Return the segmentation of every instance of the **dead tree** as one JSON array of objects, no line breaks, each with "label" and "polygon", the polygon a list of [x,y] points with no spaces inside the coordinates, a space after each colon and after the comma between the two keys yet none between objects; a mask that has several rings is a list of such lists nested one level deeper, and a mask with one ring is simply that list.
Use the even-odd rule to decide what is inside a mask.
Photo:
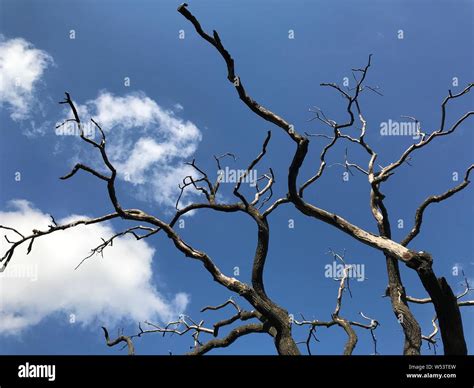
[{"label": "dead tree", "polygon": [[[287,355],[299,355],[300,351],[292,333],[293,325],[310,327],[306,343],[307,350],[318,326],[339,326],[349,335],[343,354],[351,354],[357,341],[353,326],[370,330],[374,344],[374,353],[377,353],[375,333],[378,321],[360,313],[370,324],[359,323],[340,316],[344,290],[349,290],[347,272],[340,280],[335,310],[331,316],[331,321],[307,320],[294,320],[285,308],[277,304],[266,292],[263,277],[268,252],[270,231],[269,216],[283,204],[289,204],[302,214],[329,225],[347,234],[356,240],[381,252],[385,256],[388,278],[386,296],[390,297],[393,310],[397,318],[403,317],[402,324],[405,336],[404,354],[419,354],[422,340],[434,343],[438,322],[445,354],[467,354],[459,306],[473,305],[474,301],[459,301],[452,291],[444,277],[437,278],[432,268],[433,260],[429,253],[415,251],[407,247],[420,231],[425,210],[432,204],[444,201],[468,186],[472,165],[467,169],[463,182],[444,193],[428,197],[417,209],[413,228],[401,242],[392,240],[389,215],[384,203],[383,184],[417,151],[440,137],[451,134],[474,113],[470,110],[449,127],[446,123],[446,110],[448,102],[461,97],[469,92],[473,84],[468,85],[461,93],[448,95],[441,105],[441,126],[428,134],[421,134],[420,140],[404,151],[398,160],[386,166],[379,166],[375,163],[378,155],[366,141],[367,122],[362,112],[359,97],[364,90],[378,91],[364,83],[372,60],[371,56],[365,68],[353,69],[357,84],[352,93],[334,84],[320,84],[341,94],[346,101],[347,121],[340,124],[329,118],[319,108],[314,111],[315,117],[330,128],[330,134],[301,134],[288,121],[259,104],[248,95],[240,78],[236,75],[233,58],[224,47],[217,32],[210,35],[205,32],[198,21],[183,4],[177,10],[193,25],[200,36],[216,48],[226,63],[228,79],[236,89],[239,97],[252,112],[284,130],[296,149],[287,173],[287,196],[272,200],[275,175],[272,169],[260,177],[253,198],[249,198],[241,192],[242,181],[265,156],[272,132],[267,133],[259,154],[249,164],[233,189],[236,203],[220,203],[218,197],[220,178],[212,181],[209,174],[199,167],[195,160],[189,163],[199,177],[187,176],[180,187],[181,193],[177,200],[175,213],[168,222],[140,209],[123,209],[116,193],[117,172],[107,155],[105,134],[99,123],[91,119],[101,136],[98,141],[84,135],[83,124],[71,96],[67,93],[61,104],[66,104],[72,112],[72,118],[65,120],[78,126],[81,139],[99,152],[107,172],[103,173],[82,163],[76,164],[70,172],[60,178],[67,181],[80,171],[90,174],[105,183],[113,211],[101,216],[58,225],[53,218],[47,230],[35,230],[27,234],[7,226],[0,226],[10,234],[6,239],[11,245],[0,260],[4,271],[20,246],[26,246],[29,254],[36,239],[61,230],[118,219],[132,221],[137,224],[116,234],[93,249],[85,260],[102,253],[116,239],[129,234],[140,240],[161,233],[187,258],[198,261],[214,281],[252,306],[251,310],[244,310],[232,299],[218,306],[208,306],[202,310],[219,310],[232,305],[236,312],[229,318],[214,324],[212,328],[185,316],[163,326],[145,321],[146,329],[140,324],[138,333],[128,337],[121,332],[115,340],[110,339],[108,330],[103,328],[107,346],[114,346],[123,342],[131,354],[135,354],[133,339],[152,333],[191,334],[194,340],[192,354],[203,354],[215,348],[229,346],[240,337],[254,333],[264,333],[272,337],[278,354]],[[184,214],[201,209],[209,209],[216,212],[246,214],[257,226],[257,244],[253,258],[251,283],[247,284],[222,272],[208,254],[184,241],[174,228]],[[348,170],[355,169],[367,177],[370,188],[370,210],[380,232],[374,234],[352,223],[341,216],[307,201],[304,197],[305,190],[318,181],[326,169],[326,155],[336,143],[344,141],[361,148],[368,154],[367,168],[346,159],[341,165]],[[308,153],[310,138],[315,136],[330,140],[320,153],[320,162],[313,176],[300,183],[300,170]],[[420,326],[410,310],[409,303],[433,303],[436,315],[433,322],[436,332],[422,337]],[[399,271],[400,262],[415,270],[430,298],[420,299],[407,296]],[[197,190],[206,200],[179,208],[179,202],[184,190]],[[218,338],[220,328],[242,321],[223,338]],[[345,130],[360,125],[358,136],[349,135]],[[221,160],[225,155],[215,158],[217,169],[221,170]],[[202,334],[216,337],[206,342],[201,341]]]},{"label": "dead tree", "polygon": [[[332,226],[363,243],[381,251],[386,259],[389,284],[388,289],[394,312],[398,318],[401,313],[405,338],[404,354],[419,354],[421,343],[421,330],[408,305],[398,266],[399,261],[416,271],[425,289],[430,296],[438,317],[445,354],[467,354],[461,316],[456,298],[444,277],[437,278],[432,267],[433,259],[429,253],[423,251],[417,252],[406,247],[420,232],[424,212],[430,204],[443,201],[466,187],[469,183],[469,175],[474,165],[468,166],[462,183],[442,194],[431,196],[422,203],[416,212],[414,226],[408,235],[400,243],[391,239],[390,221],[381,187],[412,155],[416,151],[430,144],[434,139],[454,133],[459,126],[474,114],[474,110],[467,112],[448,128],[446,122],[446,107],[449,101],[461,97],[469,92],[474,85],[470,84],[458,94],[449,93],[441,105],[441,120],[439,128],[429,134],[421,133],[420,141],[412,145],[404,151],[398,160],[384,167],[374,165],[378,155],[364,139],[367,123],[362,113],[358,97],[365,90],[375,90],[364,84],[371,62],[371,55],[365,68],[352,69],[357,82],[352,95],[333,83],[322,83],[321,86],[333,88],[347,100],[347,121],[342,123],[329,119],[320,111],[316,111],[316,117],[331,128],[330,142],[324,147],[320,155],[320,164],[315,174],[300,185],[298,183],[299,173],[307,155],[309,144],[309,136],[300,134],[290,122],[259,104],[248,95],[240,78],[236,73],[233,58],[223,45],[218,33],[214,30],[211,36],[204,31],[196,17],[189,11],[185,2],[177,10],[192,23],[197,33],[205,40],[215,47],[226,63],[228,80],[234,85],[239,97],[255,114],[283,129],[297,147],[288,174],[288,196],[281,201],[289,201],[302,213]],[[375,235],[352,223],[338,215],[307,202],[303,197],[305,189],[317,181],[322,175],[326,166],[325,155],[340,140],[346,140],[363,148],[369,156],[368,165],[366,169],[346,161],[346,168],[353,167],[366,175],[371,188],[370,201],[371,210],[379,231],[379,235]],[[358,137],[354,137],[341,130],[355,126],[357,117],[360,122],[360,133]]]}]

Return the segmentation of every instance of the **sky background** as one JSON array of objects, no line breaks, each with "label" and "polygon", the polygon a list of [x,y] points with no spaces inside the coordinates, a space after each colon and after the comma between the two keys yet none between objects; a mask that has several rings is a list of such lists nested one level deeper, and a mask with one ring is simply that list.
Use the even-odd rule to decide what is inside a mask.
[{"label": "sky background", "polygon": [[[105,128],[115,164],[123,168],[116,187],[123,207],[139,208],[169,220],[177,197],[176,185],[188,170],[182,164],[194,158],[213,178],[217,174],[212,154],[235,153],[238,161],[225,160],[229,168],[245,168],[260,150],[267,130],[274,131],[266,157],[257,168],[260,175],[272,167],[276,174],[275,199],[286,194],[286,172],[295,148],[283,131],[253,114],[243,105],[226,79],[225,64],[214,48],[197,36],[190,23],[176,11],[179,1],[18,1],[0,0],[0,67],[3,77],[0,90],[0,220],[24,231],[47,226],[50,213],[58,220],[99,216],[113,211],[103,182],[83,172],[66,181],[59,180],[78,160],[100,167],[95,151],[76,136],[59,136],[53,127],[70,114],[58,103],[68,90],[86,122],[93,115]],[[370,53],[374,56],[366,84],[380,87],[383,97],[367,90],[360,100],[368,125],[366,139],[379,154],[378,163],[385,165],[395,160],[414,140],[409,136],[380,136],[380,124],[407,114],[418,118],[427,132],[438,129],[441,103],[450,88],[456,93],[474,80],[472,1],[331,1],[189,1],[189,8],[207,32],[217,31],[235,60],[237,72],[252,97],[296,126],[296,130],[329,134],[329,128],[312,119],[308,109],[317,105],[333,120],[346,120],[344,100],[332,90],[318,86],[322,82],[341,82],[351,76],[350,69],[364,66]],[[116,220],[105,225],[64,232],[37,241],[29,257],[22,246],[11,263],[38,270],[36,279],[0,277],[0,354],[121,354],[119,347],[106,348],[100,326],[105,323],[113,336],[122,327],[127,335],[137,332],[137,321],[163,322],[183,312],[197,320],[204,319],[209,326],[232,311],[199,313],[201,307],[223,303],[232,294],[214,282],[200,264],[185,258],[163,235],[138,242],[126,237],[75,270],[76,265],[103,238],[130,225]],[[346,251],[346,262],[365,265],[365,281],[351,281],[352,298],[345,293],[341,315],[360,322],[359,310],[382,324],[376,331],[379,354],[402,354],[403,335],[384,293],[387,283],[383,254],[320,222],[303,216],[287,204],[270,215],[270,248],[264,277],[268,295],[295,316],[328,321],[334,309],[338,283],[326,277],[324,266],[333,262],[327,250]],[[402,239],[412,226],[415,210],[428,195],[441,193],[460,182],[453,182],[453,172],[462,177],[473,159],[473,118],[451,135],[414,154],[411,167],[403,166],[383,187],[396,241]],[[411,244],[411,248],[432,253],[437,276],[445,276],[457,294],[463,290],[463,276],[453,276],[453,267],[462,268],[467,276],[474,279],[473,236],[473,193],[470,187],[454,197],[427,210],[421,234]],[[185,218],[185,228],[177,230],[193,247],[206,252],[227,275],[239,266],[241,280],[249,283],[256,238],[256,224],[243,214],[222,214],[204,210]],[[340,166],[332,166],[305,196],[307,200],[375,233],[377,228],[369,210],[369,188],[365,177],[356,172],[345,183]],[[193,344],[190,337],[150,335],[136,341],[137,354],[182,354]],[[213,354],[276,354],[271,337],[256,333],[239,339],[230,348],[214,350]],[[340,327],[317,330],[318,343],[312,343],[313,354],[341,354],[347,336]],[[319,153],[328,140],[314,137],[300,177],[307,178],[317,170]],[[448,109],[448,125],[473,107],[473,93],[452,102]],[[415,272],[401,265],[402,277],[409,296],[426,297]],[[432,305],[411,305],[425,335],[431,333]],[[465,334],[470,354],[474,351],[474,310],[462,308]],[[374,351],[369,331],[356,328],[360,340],[353,354],[370,354]],[[346,145],[343,141],[328,154],[328,164],[342,162]],[[350,160],[366,165],[366,155],[352,146],[349,151]],[[230,183],[223,185],[222,200],[233,202]],[[308,330],[294,329],[295,340],[305,340]],[[432,353],[423,342],[422,353]],[[294,39],[288,39],[288,30],[294,30]],[[185,202],[199,199],[188,194]],[[405,228],[396,229],[401,218]]]}]

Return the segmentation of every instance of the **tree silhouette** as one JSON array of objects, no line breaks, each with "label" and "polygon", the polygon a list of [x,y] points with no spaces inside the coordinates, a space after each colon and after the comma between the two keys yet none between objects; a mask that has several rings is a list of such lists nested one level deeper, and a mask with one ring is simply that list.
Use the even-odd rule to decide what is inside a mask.
[{"label": "tree silhouette", "polygon": [[[111,347],[123,342],[127,346],[130,354],[134,354],[133,339],[154,333],[183,335],[191,334],[194,342],[190,354],[204,354],[216,348],[229,346],[240,337],[255,333],[263,333],[272,336],[278,355],[299,355],[300,350],[291,330],[295,325],[309,328],[307,339],[301,342],[311,355],[310,343],[317,340],[315,333],[316,328],[338,326],[344,330],[348,338],[343,353],[351,355],[358,340],[354,327],[369,330],[377,353],[377,342],[375,331],[380,322],[360,312],[365,324],[344,318],[341,311],[344,292],[350,292],[348,273],[352,268],[344,262],[344,255],[331,251],[332,256],[343,264],[343,275],[339,277],[335,308],[331,321],[296,319],[270,297],[265,290],[264,273],[269,246],[270,230],[269,216],[285,203],[316,222],[330,225],[359,242],[377,250],[385,258],[388,281],[386,295],[390,300],[395,317],[401,324],[404,334],[404,355],[419,354],[423,340],[435,346],[435,335],[440,331],[445,354],[468,354],[459,306],[472,306],[474,301],[459,300],[472,290],[467,281],[465,291],[456,297],[444,277],[437,277],[433,269],[433,257],[426,251],[416,251],[408,247],[420,232],[425,211],[433,204],[445,201],[469,185],[469,177],[474,165],[467,167],[462,183],[441,194],[429,196],[416,210],[412,229],[400,242],[392,239],[391,220],[384,202],[383,185],[418,152],[440,138],[454,133],[474,112],[467,112],[450,125],[447,121],[447,108],[451,102],[466,95],[474,85],[470,84],[457,94],[450,92],[441,104],[441,120],[437,129],[424,133],[419,129],[419,141],[407,148],[397,160],[385,166],[377,165],[378,152],[366,141],[367,122],[360,102],[360,95],[366,91],[379,93],[377,89],[365,83],[371,64],[371,55],[365,67],[352,69],[356,85],[352,90],[343,88],[333,82],[320,84],[341,95],[346,103],[347,121],[339,122],[327,117],[322,109],[314,108],[314,118],[330,128],[330,134],[300,133],[290,122],[256,102],[247,92],[240,77],[236,73],[234,59],[224,46],[217,31],[207,34],[184,3],[178,10],[194,27],[198,35],[214,47],[225,61],[228,80],[236,90],[241,101],[255,114],[283,130],[292,144],[294,152],[287,174],[287,195],[274,200],[272,188],[275,182],[275,174],[272,169],[258,178],[252,199],[241,192],[242,183],[266,155],[272,135],[271,131],[267,132],[259,153],[238,176],[233,192],[237,202],[222,203],[218,195],[222,177],[212,180],[211,175],[200,168],[195,160],[188,163],[198,175],[183,177],[175,213],[168,222],[140,209],[127,209],[122,207],[115,189],[117,171],[107,156],[106,137],[99,123],[91,119],[100,134],[99,141],[85,136],[81,118],[69,93],[61,103],[69,106],[73,117],[62,123],[73,122],[80,128],[81,139],[99,152],[108,173],[104,173],[80,163],[61,179],[68,180],[81,170],[105,182],[109,198],[114,210],[109,214],[59,225],[54,220],[47,230],[35,230],[29,235],[7,226],[0,227],[16,234],[16,241],[7,240],[11,245],[1,259],[3,271],[12,259],[17,248],[24,245],[30,253],[36,239],[61,230],[118,219],[133,221],[135,225],[113,236],[94,248],[85,260],[102,253],[116,239],[129,234],[138,240],[148,238],[160,233],[165,235],[185,257],[200,262],[213,280],[252,306],[252,310],[245,310],[232,298],[217,306],[205,306],[202,311],[232,308],[234,313],[231,317],[217,322],[210,327],[185,315],[163,326],[150,322],[140,323],[138,333],[128,336],[121,334],[111,341],[107,328],[103,328],[107,345]],[[191,245],[178,234],[174,226],[185,214],[203,209],[226,213],[243,213],[252,219],[257,228],[257,243],[252,263],[251,284],[246,283],[224,273],[207,253]],[[359,173],[366,176],[370,189],[370,210],[378,229],[378,235],[370,232],[337,214],[309,202],[304,196],[305,190],[318,182],[328,167],[326,157],[337,142],[362,149],[367,156],[367,166],[350,162],[347,149],[343,163],[336,163],[350,174]],[[310,178],[300,178],[300,171],[306,159],[310,142],[313,137],[328,139],[319,156],[319,166]],[[415,271],[429,297],[421,299],[408,295],[402,281],[399,268],[400,262]],[[433,333],[425,337],[410,307],[409,303],[430,304],[434,305]],[[185,190],[194,190],[206,200],[180,207],[180,199]],[[222,170],[222,159],[234,156],[228,153],[215,158],[217,171]],[[219,338],[220,328],[234,325],[226,336]],[[204,336],[214,337],[203,341]],[[416,118],[409,117],[417,124]],[[356,129],[358,136],[352,135]]]}]

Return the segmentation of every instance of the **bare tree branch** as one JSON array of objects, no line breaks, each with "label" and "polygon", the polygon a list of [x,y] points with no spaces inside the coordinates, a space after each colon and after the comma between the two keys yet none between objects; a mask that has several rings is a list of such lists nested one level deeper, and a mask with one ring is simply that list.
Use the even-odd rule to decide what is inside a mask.
[{"label": "bare tree branch", "polygon": [[293,126],[279,116],[259,104],[248,95],[244,87],[240,78],[235,74],[234,61],[230,54],[224,47],[218,34],[214,29],[213,36],[208,35],[202,28],[198,20],[191,13],[187,8],[187,4],[183,3],[178,8],[178,12],[180,13],[188,20],[192,23],[197,33],[205,40],[215,47],[226,63],[227,67],[227,78],[234,86],[241,100],[255,113],[259,116],[283,129],[294,141],[298,142],[302,138],[294,130]]},{"label": "bare tree branch", "polygon": [[267,329],[266,329],[264,324],[251,323],[253,324],[246,324],[233,329],[227,336],[221,339],[215,339],[211,340],[204,344],[200,346],[195,348],[189,355],[202,355],[207,353],[211,350],[217,348],[227,347],[237,340],[239,338],[246,335],[254,333],[267,333]]},{"label": "bare tree branch", "polygon": [[474,85],[471,83],[462,91],[454,96],[449,90],[449,94],[442,104],[442,115],[440,128],[427,136],[422,136],[419,142],[411,145],[408,149],[404,151],[400,158],[395,162],[382,169],[379,175],[376,179],[378,181],[382,181],[387,178],[387,175],[404,163],[413,151],[424,147],[430,143],[433,139],[451,134],[466,120],[471,116],[474,115],[474,111],[469,111],[456,121],[447,131],[445,130],[446,114],[446,105],[449,100],[460,97],[469,92]]},{"label": "bare tree branch", "polygon": [[[248,203],[244,196],[239,192],[240,187],[243,181],[254,167],[257,165],[266,153],[268,144],[271,138],[271,131],[268,131],[264,142],[262,146],[262,150],[258,156],[252,161],[243,174],[239,176],[235,187],[233,192],[235,196],[236,196],[248,207]],[[254,199],[254,203],[258,202],[258,197],[256,197],[256,202]],[[273,183],[273,179],[271,182]]]},{"label": "bare tree branch", "polygon": [[416,212],[415,219],[415,223],[412,229],[409,233],[403,240],[401,244],[404,246],[406,246],[419,234],[423,220],[424,212],[428,206],[434,203],[438,203],[443,201],[449,198],[469,185],[470,182],[469,179],[470,172],[474,169],[474,164],[467,169],[465,174],[463,182],[451,189],[439,195],[433,195],[427,198],[419,207]]},{"label": "bare tree branch", "polygon": [[336,301],[336,306],[334,311],[331,316],[332,321],[306,320],[302,314],[303,321],[294,320],[293,322],[298,326],[309,326],[310,328],[307,339],[305,342],[307,348],[308,354],[311,354],[310,345],[311,338],[317,340],[314,334],[315,327],[323,326],[328,328],[332,326],[337,325],[344,329],[348,337],[347,341],[345,345],[343,355],[351,355],[357,343],[358,339],[356,334],[352,326],[356,326],[362,328],[370,330],[373,342],[374,342],[374,353],[377,354],[377,341],[373,331],[378,327],[379,323],[377,320],[368,317],[362,313],[359,314],[364,318],[370,321],[370,324],[368,325],[353,321],[350,321],[340,316],[340,313],[342,305],[343,294],[345,290],[350,291],[348,282],[351,266],[346,264],[344,259],[345,253],[341,255],[332,250],[329,251],[335,260],[340,260],[343,264],[343,275],[339,280],[339,284]]},{"label": "bare tree branch", "polygon": [[[14,254],[15,250],[25,242],[29,242],[27,253],[30,253],[32,245],[35,239],[58,231],[73,228],[79,225],[89,225],[99,223],[113,219],[120,216],[116,213],[112,213],[100,217],[88,219],[77,220],[67,224],[52,226],[54,225],[50,225],[48,230],[42,231],[34,229],[31,234],[23,237],[12,244],[12,245],[6,252],[2,258],[0,258],[0,263],[3,263],[3,265],[0,269],[0,273],[4,271],[7,267]],[[8,227],[0,226],[2,229],[14,230]]]},{"label": "bare tree branch", "polygon": [[78,170],[81,169],[92,174],[102,180],[107,181],[109,180],[109,178],[93,169],[87,166],[80,163],[79,163],[74,166],[74,167],[71,172],[61,177],[60,178],[60,179],[65,180],[70,178],[75,175]]},{"label": "bare tree branch", "polygon": [[[90,254],[83,259],[81,261],[75,268],[76,271],[83,263],[94,255],[99,254],[103,257],[103,252],[107,246],[112,246],[115,239],[129,234],[133,235],[137,239],[135,240],[140,240],[148,237],[158,232],[161,229],[153,228],[139,225],[127,229],[127,230],[115,234],[107,240],[102,239],[103,243],[100,244],[96,247],[91,250]],[[149,232],[143,235],[139,235],[135,232],[138,230],[144,230]]]},{"label": "bare tree branch", "polygon": [[116,339],[112,340],[110,339],[109,334],[106,328],[102,327],[104,334],[107,346],[112,347],[122,342],[125,342],[128,348],[128,354],[130,355],[134,355],[135,353],[135,349],[132,341],[130,337],[122,335],[118,336]]}]

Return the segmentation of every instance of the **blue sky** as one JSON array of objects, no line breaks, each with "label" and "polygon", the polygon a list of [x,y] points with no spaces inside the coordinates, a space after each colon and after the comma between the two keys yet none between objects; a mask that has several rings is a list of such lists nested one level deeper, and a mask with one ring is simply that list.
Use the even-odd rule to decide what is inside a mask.
[{"label": "blue sky", "polygon": [[[176,10],[179,1],[15,1],[1,0],[0,5],[0,28],[2,49],[17,44],[24,60],[27,53],[34,54],[35,81],[19,94],[27,105],[12,104],[15,94],[2,91],[0,117],[0,215],[29,227],[33,219],[43,223],[49,213],[59,220],[76,215],[97,216],[112,211],[103,183],[82,172],[68,181],[58,180],[79,160],[95,164],[94,151],[75,136],[58,136],[53,126],[68,113],[58,103],[68,90],[85,115],[97,115],[114,128],[105,128],[117,162],[133,174],[118,181],[118,192],[125,207],[140,208],[169,220],[176,192],[172,190],[185,162],[195,157],[202,168],[215,174],[214,154],[236,153],[237,162],[227,161],[230,168],[244,168],[258,154],[267,130],[274,131],[267,155],[257,169],[263,172],[271,166],[276,173],[275,197],[285,195],[285,175],[295,147],[282,131],[252,114],[238,99],[226,76],[224,63],[214,48],[197,36],[193,28]],[[459,91],[474,78],[472,1],[370,1],[210,1],[188,2],[206,31],[216,29],[236,62],[236,69],[251,96],[292,123],[300,131],[328,133],[330,129],[311,119],[310,107],[319,106],[334,120],[344,120],[344,101],[332,91],[318,86],[322,82],[342,82],[352,68],[364,66],[371,52],[374,60],[366,83],[379,87],[384,97],[368,92],[360,99],[368,124],[367,140],[379,153],[379,164],[389,164],[415,140],[408,136],[380,136],[380,124],[389,120],[402,121],[401,115],[415,115],[427,131],[438,129],[440,105],[448,90]],[[5,324],[0,335],[0,354],[118,354],[119,349],[105,347],[100,325],[105,323],[114,334],[119,326],[132,335],[137,329],[137,318],[149,312],[157,321],[186,305],[186,314],[210,324],[227,314],[198,311],[206,305],[222,303],[232,294],[212,281],[198,263],[185,259],[163,235],[138,242],[128,239],[74,271],[75,266],[94,244],[86,238],[93,233],[83,231],[38,244],[38,252],[18,259],[25,265],[38,265],[38,279],[20,287],[21,297],[9,296],[0,305],[4,312],[26,318],[14,335]],[[265,276],[267,293],[291,313],[321,320],[329,319],[336,301],[337,283],[324,276],[324,266],[332,261],[327,249],[345,250],[348,263],[364,264],[366,280],[352,283],[352,299],[346,294],[341,313],[347,318],[360,321],[359,310],[381,322],[377,332],[379,354],[401,354],[403,343],[401,328],[394,318],[388,299],[381,298],[387,284],[383,255],[324,224],[302,216],[287,204],[270,216],[271,244]],[[428,195],[441,193],[456,184],[451,177],[455,171],[461,176],[473,160],[472,119],[456,132],[414,155],[411,167],[404,167],[383,187],[396,239],[402,239],[411,226],[416,208]],[[452,275],[452,266],[462,267],[469,278],[474,278],[472,188],[468,188],[443,204],[432,206],[426,214],[423,230],[410,246],[433,254],[437,276],[445,276],[457,294],[463,290],[462,277]],[[206,251],[227,274],[238,265],[242,281],[250,281],[250,267],[256,240],[256,227],[249,218],[238,214],[223,215],[204,210],[185,219],[185,228],[178,231],[196,248]],[[334,165],[306,195],[307,199],[371,231],[377,230],[369,209],[369,188],[365,177],[357,173],[344,183],[341,169]],[[156,334],[136,341],[138,354],[179,354],[187,351],[193,340],[189,337],[162,337]],[[240,339],[230,349],[216,350],[213,354],[275,354],[271,338],[260,333]],[[342,329],[335,327],[318,331],[319,342],[313,345],[313,354],[340,354],[346,337]],[[136,172],[137,160],[132,158],[131,146],[146,160],[147,150],[159,151],[164,140],[176,152],[166,159],[148,161],[142,174]],[[313,174],[325,139],[313,139],[302,176]],[[408,295],[426,297],[414,271],[401,267]],[[412,306],[425,335],[432,331],[433,306]],[[448,123],[472,108],[473,95],[468,95],[449,106]],[[156,128],[172,117],[194,137],[179,143],[170,129]],[[464,329],[471,354],[474,347],[474,312],[463,308]],[[358,330],[359,342],[354,354],[373,353],[369,331]],[[341,144],[328,154],[328,163],[342,162],[346,144]],[[107,97],[121,105],[118,119],[105,110]],[[129,224],[114,221],[96,233],[122,230]],[[365,155],[354,147],[348,152],[352,160],[366,164]],[[103,313],[104,308],[124,304],[124,311]],[[224,187],[223,200],[232,200],[230,183]],[[306,339],[306,331],[295,330],[296,341]],[[130,274],[122,287],[115,278]],[[395,229],[398,218],[404,220],[404,229]],[[288,39],[288,30],[294,30],[295,39]],[[44,310],[42,295],[51,307]],[[288,228],[288,219],[294,220],[295,228]],[[62,264],[59,272],[49,262]],[[150,273],[140,273],[140,262]],[[130,86],[124,86],[124,77],[130,77]],[[70,323],[70,314],[76,314],[76,323]],[[184,30],[185,39],[179,39],[179,30]],[[52,248],[56,242],[64,251]]]}]

